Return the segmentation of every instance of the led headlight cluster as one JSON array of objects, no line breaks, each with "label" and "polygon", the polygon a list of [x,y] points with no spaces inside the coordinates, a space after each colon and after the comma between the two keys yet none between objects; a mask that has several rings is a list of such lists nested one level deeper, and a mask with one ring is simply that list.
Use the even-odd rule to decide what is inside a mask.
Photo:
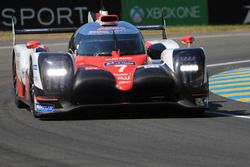
[{"label": "led headlight cluster", "polygon": [[180,65],[180,71],[185,72],[197,72],[199,70],[199,66],[196,64],[184,64]]},{"label": "led headlight cluster", "polygon": [[62,77],[67,75],[67,70],[64,68],[60,68],[58,69],[48,69],[47,71],[47,75],[50,77]]},{"label": "led headlight cluster", "polygon": [[53,95],[59,95],[64,93],[68,90],[70,89],[72,83],[73,73],[73,62],[71,56],[66,53],[41,53],[39,56],[39,65],[43,87],[44,91],[48,94]]},{"label": "led headlight cluster", "polygon": [[178,49],[174,51],[174,66],[175,70],[183,84],[189,87],[200,87],[202,84],[203,86],[204,76],[204,72],[205,56],[203,50],[199,48],[189,48],[187,49]]}]

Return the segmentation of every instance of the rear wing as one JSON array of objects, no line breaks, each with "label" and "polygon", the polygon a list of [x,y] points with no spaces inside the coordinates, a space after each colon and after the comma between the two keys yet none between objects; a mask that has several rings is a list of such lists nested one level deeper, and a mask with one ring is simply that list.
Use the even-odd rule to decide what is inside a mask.
[{"label": "rear wing", "polygon": [[146,25],[144,26],[135,26],[140,30],[162,30],[162,39],[167,39],[167,37],[166,26],[164,25]]},{"label": "rear wing", "polygon": [[[22,29],[16,30],[15,27],[15,21],[13,17],[12,19],[12,25],[13,43],[13,47],[16,43],[16,34],[40,34],[57,33],[71,33],[75,32],[78,28],[77,27],[59,28],[47,28],[29,29]],[[163,18],[163,25],[149,25],[135,26],[140,30],[162,30],[162,39],[167,39],[166,24],[165,20]]]},{"label": "rear wing", "polygon": [[70,28],[70,27],[68,28],[46,28],[30,29],[25,29],[15,30],[15,34],[41,34],[56,33],[63,33],[74,32],[79,28],[74,27]]},{"label": "rear wing", "polygon": [[[12,22],[12,27],[13,41],[13,45],[15,45],[16,41],[16,34],[40,34],[57,33],[69,33],[74,32],[78,29],[77,27],[61,28],[47,28],[29,29],[20,29],[16,30],[15,27],[14,22]],[[167,39],[167,35],[166,28],[164,25],[146,25],[144,26],[135,26],[140,30],[162,30],[162,39]]]},{"label": "rear wing", "polygon": [[18,31],[15,27],[15,22],[13,17],[12,19],[12,27],[13,43],[13,47],[16,43],[16,34],[40,34],[57,33],[71,33],[75,32],[78,28],[76,27],[60,28],[44,28],[28,29],[18,29]]},{"label": "rear wing", "polygon": [[161,17],[162,24],[160,25],[150,25],[142,26],[138,26],[136,27],[140,30],[162,30],[162,39],[167,39],[167,30],[166,32],[167,26],[166,19],[165,19],[166,17],[165,12],[162,12]]}]

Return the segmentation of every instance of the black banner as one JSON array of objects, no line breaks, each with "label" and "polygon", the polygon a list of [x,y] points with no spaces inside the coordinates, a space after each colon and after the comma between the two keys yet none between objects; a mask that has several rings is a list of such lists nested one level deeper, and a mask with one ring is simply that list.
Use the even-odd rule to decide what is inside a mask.
[{"label": "black banner", "polygon": [[209,14],[209,24],[217,25],[224,24],[250,24],[250,0],[208,0]]},{"label": "black banner", "polygon": [[[25,28],[46,28],[69,27],[78,27],[83,24],[87,22],[88,11],[98,12],[101,8],[101,4],[100,0],[60,0],[56,1],[46,0],[37,0],[33,1],[25,0],[11,0],[7,1],[4,1],[4,3],[1,3],[0,10],[0,30],[7,30],[11,29],[12,16],[18,29]],[[103,0],[103,7],[111,13],[121,15],[121,0]]]}]

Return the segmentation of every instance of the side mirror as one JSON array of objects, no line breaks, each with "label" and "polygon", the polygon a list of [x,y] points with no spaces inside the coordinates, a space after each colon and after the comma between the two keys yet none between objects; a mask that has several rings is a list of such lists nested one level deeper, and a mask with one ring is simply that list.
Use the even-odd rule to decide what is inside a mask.
[{"label": "side mirror", "polygon": [[73,50],[72,49],[70,49],[68,50],[69,54],[74,55],[74,53],[77,51],[75,49],[75,52]]},{"label": "side mirror", "polygon": [[187,44],[188,46],[187,45],[188,49],[195,40],[196,39],[192,36],[186,36],[182,38],[181,41],[183,44]]},{"label": "side mirror", "polygon": [[161,43],[157,43],[155,44],[151,44],[153,45],[149,46],[148,50],[148,54],[151,59],[161,59],[161,53],[167,48]]},{"label": "side mirror", "polygon": [[36,48],[41,44],[37,41],[29,41],[26,43],[26,47],[29,49],[33,49]]}]

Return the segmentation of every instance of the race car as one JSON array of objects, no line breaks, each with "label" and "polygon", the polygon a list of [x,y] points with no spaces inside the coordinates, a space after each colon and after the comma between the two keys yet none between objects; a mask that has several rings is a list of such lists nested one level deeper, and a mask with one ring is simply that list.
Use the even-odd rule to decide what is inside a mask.
[{"label": "race car", "polygon": [[[30,29],[15,30],[15,27],[13,23],[13,33],[14,35],[12,63],[13,75],[13,87],[15,94],[15,102],[18,108],[28,105],[35,118],[43,115],[60,112],[67,112],[79,108],[95,106],[139,105],[150,104],[154,105],[163,104],[175,105],[186,109],[190,109],[200,112],[204,111],[208,106],[208,78],[205,60],[205,53],[203,48],[192,48],[191,44],[195,39],[191,36],[183,37],[182,42],[188,45],[181,48],[177,42],[166,37],[166,25],[136,26],[124,21],[119,21],[118,15],[111,15],[106,11],[102,10],[94,16],[91,12],[89,22],[76,29],[72,28]],[[16,44],[15,34],[70,32],[75,31],[69,41],[68,52],[50,52],[47,46],[37,41],[29,41],[25,44]],[[140,30],[162,30],[163,34],[162,39],[145,41]]]}]

